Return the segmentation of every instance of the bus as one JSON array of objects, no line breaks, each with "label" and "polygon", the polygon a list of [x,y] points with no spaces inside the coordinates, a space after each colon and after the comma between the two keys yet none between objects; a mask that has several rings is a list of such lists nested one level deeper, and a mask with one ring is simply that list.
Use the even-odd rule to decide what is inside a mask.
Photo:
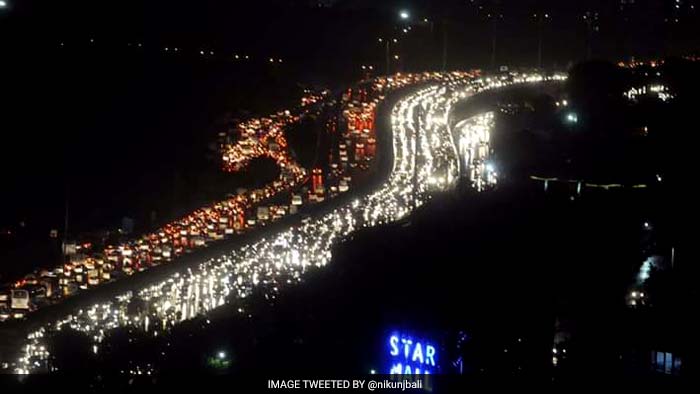
[{"label": "bus", "polygon": [[30,310],[30,300],[29,291],[22,289],[12,289],[11,292],[11,309],[16,310]]}]

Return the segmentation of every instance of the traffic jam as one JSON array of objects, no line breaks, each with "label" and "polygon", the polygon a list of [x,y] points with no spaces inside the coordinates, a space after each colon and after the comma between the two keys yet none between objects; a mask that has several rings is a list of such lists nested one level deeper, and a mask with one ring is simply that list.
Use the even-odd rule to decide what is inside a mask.
[{"label": "traffic jam", "polygon": [[[157,336],[166,334],[170,328],[183,321],[199,317],[225,304],[234,304],[242,315],[251,316],[243,301],[257,288],[263,292],[266,299],[272,300],[278,297],[283,286],[300,282],[308,269],[323,267],[331,261],[331,246],[357,229],[395,222],[407,216],[416,208],[430,200],[432,195],[451,190],[462,176],[475,183],[473,168],[463,167],[459,163],[472,163],[482,170],[476,176],[483,182],[494,182],[495,176],[485,162],[489,158],[478,155],[468,158],[461,157],[460,153],[483,147],[486,128],[492,123],[490,115],[483,115],[453,131],[447,120],[454,104],[476,93],[518,84],[565,80],[565,75],[510,74],[495,78],[483,78],[470,73],[456,74],[452,73],[429,79],[439,81],[404,95],[391,110],[391,141],[388,148],[392,149],[394,159],[389,177],[376,191],[357,197],[351,202],[320,215],[306,217],[300,223],[269,237],[265,237],[215,258],[204,261],[196,267],[135,291],[83,308],[32,331],[19,349],[19,356],[4,365],[19,374],[46,370],[49,355],[45,339],[64,329],[81,332],[93,340],[93,352],[98,353],[101,344],[113,328],[124,327]],[[396,77],[396,82],[386,79],[378,98],[389,89],[425,79],[414,77],[403,79]],[[136,300],[143,306],[139,308],[128,308]]]},{"label": "traffic jam", "polygon": [[[278,112],[269,116],[251,119],[238,124],[235,129],[235,143],[221,143],[222,170],[231,173],[245,171],[251,160],[262,157],[273,159],[280,170],[279,178],[263,187],[239,193],[226,199],[201,208],[178,220],[164,225],[157,230],[119,244],[96,248],[89,242],[72,244],[66,250],[66,263],[55,267],[37,270],[14,282],[0,287],[0,321],[23,318],[33,311],[53,304],[84,291],[174,260],[179,256],[210,244],[266,225],[298,211],[302,206],[322,202],[325,198],[349,191],[353,174],[368,169],[374,154],[374,105],[358,105],[358,99],[367,97],[366,90],[348,90],[339,105],[347,106],[340,121],[334,120],[325,125],[332,134],[339,130],[338,124],[347,124],[347,130],[343,130],[338,139],[339,143],[332,150],[339,153],[333,156],[327,169],[313,168],[309,171],[294,160],[287,142],[286,131],[306,116],[320,114],[327,102],[332,101],[327,92],[306,91],[298,108]],[[271,204],[270,200],[288,202]]]}]

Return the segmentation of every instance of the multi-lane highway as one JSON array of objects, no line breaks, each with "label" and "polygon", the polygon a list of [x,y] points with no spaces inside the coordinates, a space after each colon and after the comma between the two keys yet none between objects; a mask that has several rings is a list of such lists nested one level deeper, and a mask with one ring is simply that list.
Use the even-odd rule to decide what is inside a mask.
[{"label": "multi-lane highway", "polygon": [[[379,186],[369,191],[359,188],[353,197],[317,210],[309,216],[275,232],[270,232],[233,250],[202,262],[114,298],[73,310],[56,319],[31,330],[22,343],[17,343],[17,354],[0,366],[15,373],[45,372],[49,351],[45,339],[61,330],[72,329],[83,333],[93,339],[93,352],[99,352],[101,343],[113,328],[130,327],[158,336],[180,322],[206,313],[225,304],[234,304],[250,295],[254,288],[261,288],[269,298],[278,297],[283,286],[301,281],[305,272],[313,267],[322,267],[331,262],[331,246],[357,229],[391,223],[407,217],[413,210],[429,201],[434,194],[450,191],[461,179],[466,178],[479,190],[497,181],[498,175],[488,162],[490,130],[494,122],[491,113],[482,113],[451,128],[450,113],[456,103],[482,91],[501,88],[515,84],[538,83],[548,80],[561,81],[566,76],[511,73],[487,78],[465,73],[448,73],[435,78],[411,78],[414,85],[398,91],[396,100],[388,113],[390,126],[382,140],[390,163],[388,175]],[[139,300],[140,308],[127,308],[135,300]],[[248,313],[240,303],[238,313]],[[396,88],[407,85],[397,83]]]}]

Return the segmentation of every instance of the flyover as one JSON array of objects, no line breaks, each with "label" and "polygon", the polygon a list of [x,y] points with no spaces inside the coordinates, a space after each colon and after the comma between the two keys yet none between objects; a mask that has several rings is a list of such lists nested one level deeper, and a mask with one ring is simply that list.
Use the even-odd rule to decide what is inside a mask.
[{"label": "flyover", "polygon": [[[37,316],[15,327],[19,339],[12,344],[17,351],[0,355],[0,362],[6,362],[6,372],[29,373],[46,371],[49,354],[46,338],[65,329],[82,332],[93,340],[95,352],[111,330],[121,327],[142,330],[157,337],[182,321],[205,315],[211,310],[248,298],[254,289],[262,289],[268,297],[278,297],[282,287],[302,281],[304,273],[331,263],[331,247],[359,229],[393,223],[408,217],[412,211],[429,202],[433,195],[450,191],[465,177],[478,184],[494,182],[498,177],[487,164],[488,149],[464,161],[465,146],[484,146],[488,123],[486,113],[475,114],[475,121],[462,124],[458,130],[453,128],[450,116],[456,104],[480,93],[520,84],[535,84],[551,81],[563,81],[566,77],[560,74],[547,75],[511,73],[482,78],[471,74],[448,73],[436,82],[428,80],[396,90],[385,98],[378,121],[377,136],[381,152],[378,156],[376,178],[349,194],[342,196],[296,217],[290,217],[264,229],[240,238],[236,244],[210,248],[203,254],[189,256],[186,261],[113,286]],[[245,309],[241,306],[237,311],[244,315]]]}]

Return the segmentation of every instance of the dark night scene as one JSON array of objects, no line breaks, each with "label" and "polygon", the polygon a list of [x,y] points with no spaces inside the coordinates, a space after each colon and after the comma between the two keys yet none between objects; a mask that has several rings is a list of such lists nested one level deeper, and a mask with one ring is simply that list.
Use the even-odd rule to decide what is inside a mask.
[{"label": "dark night scene", "polygon": [[583,384],[664,389],[693,384],[700,375],[699,256],[695,249],[697,196],[694,169],[700,77],[700,0],[430,0],[86,1],[0,0],[0,391],[123,392],[196,389],[236,392],[378,392],[459,393],[505,385],[572,390]]}]

